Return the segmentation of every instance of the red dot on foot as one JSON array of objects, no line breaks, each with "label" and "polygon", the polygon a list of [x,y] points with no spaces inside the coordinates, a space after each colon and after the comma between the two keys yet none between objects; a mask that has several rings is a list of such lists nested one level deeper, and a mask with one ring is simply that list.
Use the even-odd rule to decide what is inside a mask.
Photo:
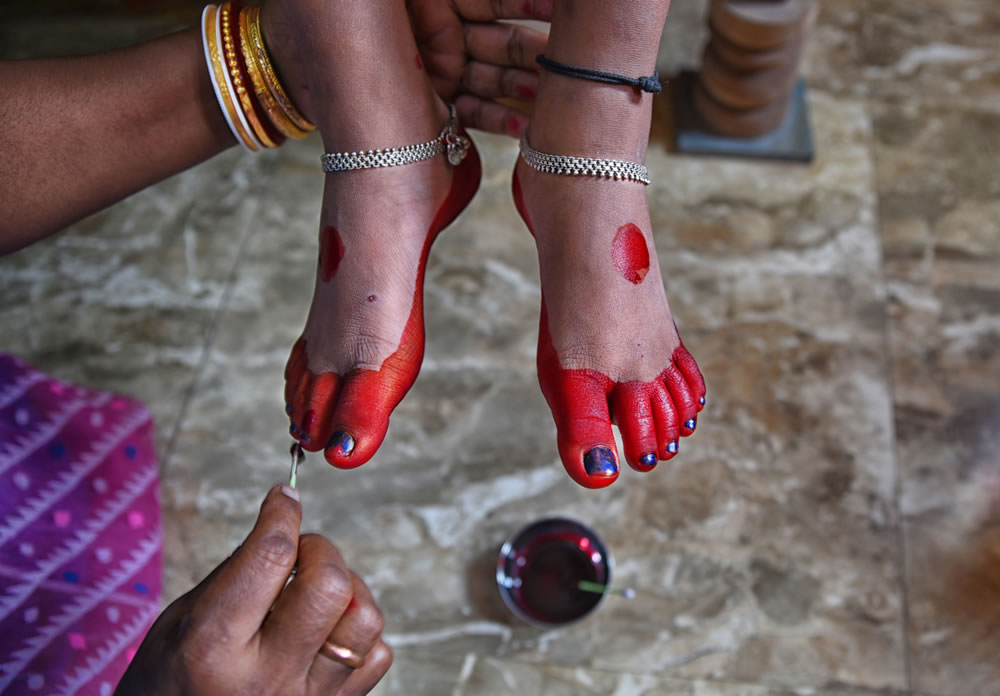
[{"label": "red dot on foot", "polygon": [[368,296],[367,299],[368,302],[373,302],[377,299],[376,295],[373,294]]},{"label": "red dot on foot", "polygon": [[641,283],[649,271],[650,258],[645,238],[640,229],[632,223],[627,223],[618,230],[613,242],[613,259],[615,266],[630,283],[637,284]]},{"label": "red dot on foot", "polygon": [[536,96],[535,90],[533,88],[526,86],[517,86],[515,89],[516,93],[520,99],[528,101],[533,101]]},{"label": "red dot on foot", "polygon": [[334,276],[344,255],[344,247],[338,232],[334,227],[329,225],[324,228],[321,239],[320,256],[320,261],[321,277],[324,282],[330,281]]},{"label": "red dot on foot", "polygon": [[424,66],[421,57],[418,52],[415,57],[415,64],[418,70],[423,70]]},{"label": "red dot on foot", "polygon": [[519,135],[522,129],[522,125],[520,120],[516,115],[510,114],[507,119],[507,129],[510,135]]}]

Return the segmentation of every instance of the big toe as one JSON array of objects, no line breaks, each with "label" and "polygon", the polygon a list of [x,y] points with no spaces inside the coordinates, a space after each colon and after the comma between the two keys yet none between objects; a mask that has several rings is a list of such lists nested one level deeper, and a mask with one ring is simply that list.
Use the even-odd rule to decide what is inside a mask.
[{"label": "big toe", "polygon": [[345,377],[337,404],[330,418],[331,436],[326,444],[324,456],[331,465],[343,469],[353,469],[369,461],[386,437],[392,412],[412,385],[412,378],[396,380],[386,373],[390,369],[384,365],[381,370],[356,370]]},{"label": "big toe", "polygon": [[570,476],[579,484],[588,488],[600,488],[611,485],[619,476],[619,464],[607,400],[614,384],[608,378],[590,371],[578,370],[566,370],[552,383],[542,385],[557,427],[558,447],[563,464]]}]

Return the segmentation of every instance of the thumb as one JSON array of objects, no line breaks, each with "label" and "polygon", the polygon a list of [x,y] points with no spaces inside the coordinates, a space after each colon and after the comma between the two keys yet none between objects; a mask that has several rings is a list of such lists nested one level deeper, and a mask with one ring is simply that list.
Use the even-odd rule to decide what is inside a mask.
[{"label": "thumb", "polygon": [[297,491],[284,483],[271,489],[262,503],[256,524],[245,541],[227,562],[220,566],[210,584],[199,599],[208,613],[227,623],[233,634],[249,639],[257,632],[288,579],[296,563],[302,511]]}]

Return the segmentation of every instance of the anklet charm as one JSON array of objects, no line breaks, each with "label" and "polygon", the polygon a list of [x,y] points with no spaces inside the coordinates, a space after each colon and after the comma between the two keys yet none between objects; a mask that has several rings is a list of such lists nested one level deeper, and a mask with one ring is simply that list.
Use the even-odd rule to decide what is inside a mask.
[{"label": "anklet charm", "polygon": [[554,155],[540,152],[531,148],[525,135],[520,142],[520,154],[526,163],[537,171],[554,174],[604,177],[616,180],[636,181],[646,185],[650,184],[648,169],[642,164],[620,160]]},{"label": "anklet charm", "polygon": [[405,165],[429,159],[444,153],[452,166],[458,166],[464,159],[470,146],[470,140],[458,132],[458,120],[455,107],[451,104],[449,121],[445,125],[437,138],[424,143],[388,149],[380,149],[347,153],[325,153],[321,158],[322,168],[325,173],[341,172],[362,169]]}]

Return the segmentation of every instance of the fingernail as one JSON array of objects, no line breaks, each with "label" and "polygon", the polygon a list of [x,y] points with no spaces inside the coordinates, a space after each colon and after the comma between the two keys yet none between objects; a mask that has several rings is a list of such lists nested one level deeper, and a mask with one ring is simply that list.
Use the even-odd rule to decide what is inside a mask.
[{"label": "fingernail", "polygon": [[296,502],[300,502],[300,498],[299,493],[297,489],[293,488],[287,484],[280,484],[280,492],[286,496],[296,501]]},{"label": "fingernail", "polygon": [[642,467],[650,469],[656,466],[658,462],[658,456],[654,453],[650,453],[643,456],[639,459],[639,463]]},{"label": "fingernail", "polygon": [[338,431],[332,437],[327,447],[328,450],[333,449],[338,456],[346,456],[350,455],[355,447],[355,440],[350,434],[343,431]]},{"label": "fingernail", "polygon": [[678,451],[678,441],[671,441],[666,447],[666,451],[671,454],[676,454]]},{"label": "fingernail", "polygon": [[686,429],[693,431],[696,427],[696,419],[691,419],[687,420],[684,425]]},{"label": "fingernail", "polygon": [[706,401],[706,400],[705,396],[701,396],[699,399],[699,404],[703,406],[705,405]]},{"label": "fingernail", "polygon": [[588,451],[583,458],[583,462],[585,470],[589,476],[596,476],[600,477],[617,475],[619,470],[613,452],[607,447],[599,446]]},{"label": "fingernail", "polygon": [[290,403],[285,404],[285,410],[286,414],[291,414],[292,412],[292,407]]}]

